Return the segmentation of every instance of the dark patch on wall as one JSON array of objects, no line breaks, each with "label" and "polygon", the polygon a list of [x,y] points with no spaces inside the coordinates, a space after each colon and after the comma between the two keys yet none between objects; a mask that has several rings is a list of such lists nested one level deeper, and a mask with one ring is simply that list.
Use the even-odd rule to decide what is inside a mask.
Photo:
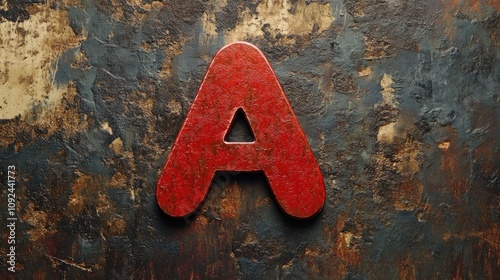
[{"label": "dark patch on wall", "polygon": [[249,9],[251,13],[258,17],[258,12],[257,14],[256,8],[259,2],[253,1],[246,1],[228,0],[226,5],[222,9],[222,10],[216,13],[216,17],[217,21],[216,23],[217,31],[220,32],[226,31],[235,28],[236,24],[240,18],[240,14],[247,9]]},{"label": "dark patch on wall", "polygon": [[45,4],[45,0],[3,0],[5,1],[0,1],[0,5],[6,5],[8,9],[0,9],[0,18],[4,18],[6,20],[14,22],[22,22],[29,19],[30,15],[28,10],[28,6],[32,4]]}]

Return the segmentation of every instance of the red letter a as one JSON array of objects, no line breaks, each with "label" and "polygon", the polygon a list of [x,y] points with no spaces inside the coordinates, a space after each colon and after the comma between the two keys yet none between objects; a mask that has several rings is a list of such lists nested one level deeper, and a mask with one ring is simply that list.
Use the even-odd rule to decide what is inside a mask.
[{"label": "red letter a", "polygon": [[[325,201],[325,189],[322,175],[304,134],[274,73],[264,55],[254,46],[247,43],[237,42],[222,48],[215,56],[208,69],[205,77],[172,149],[170,155],[159,179],[156,192],[158,204],[164,212],[173,217],[181,217],[191,214],[200,205],[207,195],[211,182],[216,171],[263,171],[278,203],[287,214],[300,219],[312,217],[320,211]],[[255,142],[225,142],[224,137],[238,108],[245,112],[255,137]]]}]

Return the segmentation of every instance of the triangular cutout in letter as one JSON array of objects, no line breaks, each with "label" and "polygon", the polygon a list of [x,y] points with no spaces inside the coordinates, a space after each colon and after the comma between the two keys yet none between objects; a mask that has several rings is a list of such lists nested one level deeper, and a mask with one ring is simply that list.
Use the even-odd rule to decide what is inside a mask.
[{"label": "triangular cutout in letter", "polygon": [[243,109],[239,108],[236,112],[234,116],[230,126],[223,140],[228,143],[251,143],[255,141],[255,137],[250,124],[249,123],[245,113]]}]

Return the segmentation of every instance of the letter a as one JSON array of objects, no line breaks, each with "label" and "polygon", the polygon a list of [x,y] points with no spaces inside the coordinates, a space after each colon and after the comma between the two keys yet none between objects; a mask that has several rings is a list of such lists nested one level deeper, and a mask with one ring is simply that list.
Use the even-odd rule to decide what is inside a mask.
[{"label": "letter a", "polygon": [[[283,211],[293,217],[300,219],[310,218],[318,213],[322,209],[325,199],[325,188],[321,172],[298,121],[268,61],[258,48],[248,43],[237,42],[220,49],[213,59],[174,144],[158,181],[156,192],[158,204],[165,213],[173,217],[184,217],[194,212],[206,197],[213,178],[216,171],[263,171],[274,196]],[[255,137],[254,142],[225,142],[224,138],[231,125],[234,115],[239,110],[244,110]]]}]

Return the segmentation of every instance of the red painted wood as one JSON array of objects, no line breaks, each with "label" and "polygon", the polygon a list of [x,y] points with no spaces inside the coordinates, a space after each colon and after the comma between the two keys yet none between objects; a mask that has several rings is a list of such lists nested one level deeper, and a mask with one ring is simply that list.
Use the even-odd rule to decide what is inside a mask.
[{"label": "red painted wood", "polygon": [[[224,170],[245,171],[263,171],[278,203],[286,213],[296,218],[303,219],[312,217],[322,209],[325,199],[325,188],[321,172],[298,121],[270,65],[263,54],[254,46],[248,43],[236,42],[221,49],[215,56],[208,69],[201,86],[175,142],[170,155],[159,179],[156,192],[158,204],[165,213],[173,217],[181,217],[191,214],[205,199],[215,172]],[[225,142],[224,137],[230,126],[234,115],[240,107],[244,110],[255,136],[255,141],[249,143]]]}]

